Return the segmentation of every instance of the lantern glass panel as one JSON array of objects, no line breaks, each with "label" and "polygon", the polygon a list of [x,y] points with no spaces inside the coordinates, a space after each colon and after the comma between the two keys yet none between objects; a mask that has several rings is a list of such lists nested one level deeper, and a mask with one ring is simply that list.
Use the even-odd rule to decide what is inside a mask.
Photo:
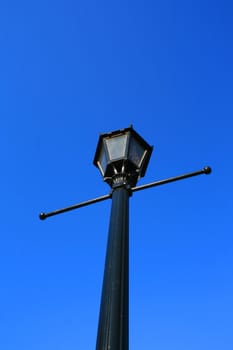
[{"label": "lantern glass panel", "polygon": [[103,174],[105,172],[107,165],[107,160],[105,150],[104,145],[102,145],[102,150],[101,148],[99,159],[99,163]]},{"label": "lantern glass panel", "polygon": [[142,147],[136,139],[132,138],[130,141],[129,154],[129,160],[130,160],[138,167],[140,167],[141,163],[142,159],[143,160],[145,152],[146,152],[145,148]]},{"label": "lantern glass panel", "polygon": [[106,138],[106,142],[110,160],[111,161],[121,158],[125,157],[127,141],[127,135],[119,135],[121,136],[117,136],[107,139]]}]

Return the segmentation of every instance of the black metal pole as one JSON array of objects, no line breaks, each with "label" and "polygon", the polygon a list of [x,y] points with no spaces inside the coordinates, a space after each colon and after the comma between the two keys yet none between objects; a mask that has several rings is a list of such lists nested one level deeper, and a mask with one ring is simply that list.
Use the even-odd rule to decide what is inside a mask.
[{"label": "black metal pole", "polygon": [[147,184],[131,188],[132,192],[136,192],[142,190],[158,186],[169,183],[181,180],[192,177],[204,174],[209,175],[212,171],[211,167],[207,166],[202,169],[197,171],[192,172],[181,175],[176,176],[154,182]]},{"label": "black metal pole", "polygon": [[129,191],[124,187],[120,187],[113,190],[112,197],[112,204],[107,247],[102,293],[97,337],[96,350],[128,350],[128,346],[129,300]]},{"label": "black metal pole", "polygon": [[[131,188],[131,192],[135,192],[146,189],[158,186],[172,182],[185,179],[191,177],[203,174],[210,174],[212,170],[209,166],[207,166],[203,168],[203,169],[189,173],[161,180],[147,184]],[[70,211],[76,209],[108,199],[112,198],[112,194],[108,194],[96,198],[67,207],[60,209],[58,209],[48,213],[43,212],[39,214],[39,219],[44,220],[49,217],[53,216]]]},{"label": "black metal pole", "polygon": [[48,213],[43,213],[45,212],[40,213],[39,216],[40,220],[44,220],[49,217],[64,213],[76,209],[92,204],[111,198],[111,194],[107,194],[100,197],[98,197],[94,199],[88,200],[84,202],[79,203],[71,206],[60,209],[58,209]]}]

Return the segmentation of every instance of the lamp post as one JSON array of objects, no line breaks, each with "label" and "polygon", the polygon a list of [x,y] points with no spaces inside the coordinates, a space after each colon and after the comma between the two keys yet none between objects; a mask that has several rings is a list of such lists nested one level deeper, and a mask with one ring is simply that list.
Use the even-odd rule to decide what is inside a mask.
[{"label": "lamp post", "polygon": [[129,280],[129,197],[131,194],[131,190],[136,184],[139,178],[144,176],[152,151],[152,148],[132,127],[106,134],[100,136],[94,161],[94,163],[99,169],[104,179],[112,188],[112,204],[107,248],[101,302],[99,320],[96,350],[128,350],[128,326],[129,302],[128,300]]},{"label": "lamp post", "polygon": [[99,319],[96,347],[96,350],[128,350],[129,344],[128,338],[129,306],[129,198],[133,192],[161,185],[199,175],[211,173],[211,168],[207,167],[197,171],[136,187],[136,185],[139,179],[144,176],[150,159],[153,148],[131,127],[100,135],[94,160],[94,165],[98,167],[105,182],[109,184],[111,188],[110,194],[106,195],[48,213],[40,213],[40,219],[43,220],[49,217],[101,201],[112,198],[112,203],[107,246]]}]

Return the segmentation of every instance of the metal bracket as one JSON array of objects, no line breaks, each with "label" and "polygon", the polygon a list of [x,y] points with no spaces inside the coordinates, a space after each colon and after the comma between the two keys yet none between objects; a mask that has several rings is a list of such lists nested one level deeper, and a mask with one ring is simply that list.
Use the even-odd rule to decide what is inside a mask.
[{"label": "metal bracket", "polygon": [[[158,186],[172,182],[173,182],[195,176],[204,174],[209,175],[212,171],[211,167],[207,166],[200,170],[196,171],[177,176],[158,181],[143,185],[131,188],[131,192],[136,192],[142,190]],[[112,197],[112,193],[106,195],[89,200],[64,208],[53,211],[48,213],[43,213],[45,212],[40,213],[39,217],[41,220],[45,220],[46,218],[60,214],[66,212],[96,203],[104,200],[109,199]]]}]

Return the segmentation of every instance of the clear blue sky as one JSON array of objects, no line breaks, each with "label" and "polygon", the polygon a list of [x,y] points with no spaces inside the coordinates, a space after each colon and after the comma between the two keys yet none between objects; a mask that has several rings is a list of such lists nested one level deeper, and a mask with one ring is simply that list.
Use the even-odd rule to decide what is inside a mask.
[{"label": "clear blue sky", "polygon": [[31,1],[2,0],[0,4],[0,94],[1,199],[0,242],[0,350],[94,350],[95,346],[109,216],[111,202],[107,201],[40,222],[38,212],[51,210],[109,193],[109,189],[92,163],[99,133],[127,127],[131,124],[154,148],[147,173],[140,184],[200,169],[207,164],[213,167],[211,176],[202,176],[137,193],[131,198],[130,217],[130,349],[135,350],[233,350],[233,258],[232,254],[233,232],[232,214],[233,90],[233,7],[231,1],[209,1],[205,0],[185,1],[97,1],[49,0]]}]

